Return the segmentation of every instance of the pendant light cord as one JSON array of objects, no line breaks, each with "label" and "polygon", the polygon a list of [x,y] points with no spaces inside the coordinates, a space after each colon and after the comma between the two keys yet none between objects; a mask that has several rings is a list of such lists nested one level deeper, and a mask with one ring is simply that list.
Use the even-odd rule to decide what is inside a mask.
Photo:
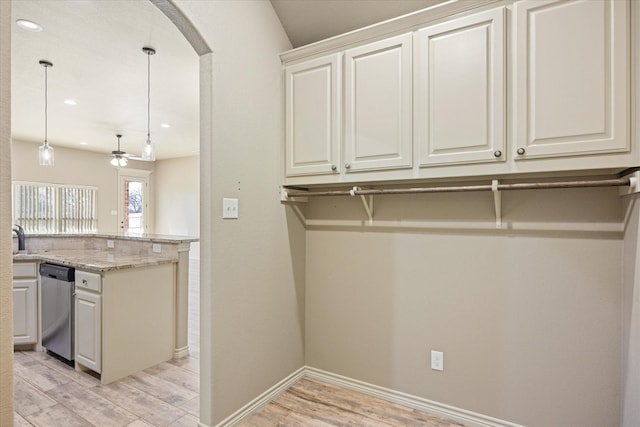
[{"label": "pendant light cord", "polygon": [[48,68],[49,67],[45,66],[45,117],[45,133],[44,144],[48,146],[47,136],[48,120],[47,121],[48,113],[48,83],[47,85],[48,80],[47,76]]},{"label": "pendant light cord", "polygon": [[151,54],[147,52],[148,60],[148,126],[147,143],[150,143],[150,58]]}]

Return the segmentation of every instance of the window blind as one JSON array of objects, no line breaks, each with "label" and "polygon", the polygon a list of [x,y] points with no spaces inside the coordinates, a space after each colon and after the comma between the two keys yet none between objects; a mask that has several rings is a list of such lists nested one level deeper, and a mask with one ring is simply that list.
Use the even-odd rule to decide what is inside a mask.
[{"label": "window blind", "polygon": [[14,182],[12,196],[13,200],[13,220],[15,224],[19,224],[24,228],[26,233],[95,233],[97,229],[97,188],[85,186],[27,182]]}]

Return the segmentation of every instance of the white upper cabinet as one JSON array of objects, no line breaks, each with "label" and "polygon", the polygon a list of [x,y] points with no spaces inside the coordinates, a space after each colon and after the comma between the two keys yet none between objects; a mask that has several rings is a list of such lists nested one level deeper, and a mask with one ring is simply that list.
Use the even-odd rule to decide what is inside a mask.
[{"label": "white upper cabinet", "polygon": [[506,157],[505,148],[505,67],[504,8],[499,8],[422,29],[415,33],[415,58],[414,143],[419,153],[420,166],[504,161]]},{"label": "white upper cabinet", "polygon": [[339,112],[340,98],[340,54],[334,54],[328,56],[303,62],[286,67],[285,72],[285,110],[286,141],[285,148],[286,176],[331,174],[339,172],[339,148],[340,116]]},{"label": "white upper cabinet", "polygon": [[622,152],[629,151],[628,124],[628,76],[629,70],[627,1],[619,0],[608,1],[596,0],[569,1],[524,0],[515,3],[515,65],[514,69],[515,107],[514,157],[518,159],[559,156]]},{"label": "white upper cabinet", "polygon": [[631,43],[640,32],[640,0],[517,0],[496,3],[497,7],[487,7],[486,1],[450,2],[282,54],[285,65],[286,125],[285,163],[286,185],[366,183],[528,173],[563,174],[573,171],[620,170],[639,165],[638,139],[631,139],[633,105],[640,103],[638,68],[640,61],[640,44]]},{"label": "white upper cabinet", "polygon": [[412,35],[408,33],[350,49],[345,51],[345,84],[344,163],[345,172],[406,168],[412,167]]}]

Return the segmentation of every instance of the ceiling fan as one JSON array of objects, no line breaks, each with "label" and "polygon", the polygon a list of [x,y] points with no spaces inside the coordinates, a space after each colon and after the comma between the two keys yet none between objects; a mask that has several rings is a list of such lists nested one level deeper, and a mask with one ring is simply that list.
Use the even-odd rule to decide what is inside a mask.
[{"label": "ceiling fan", "polygon": [[120,139],[122,136],[122,134],[116,134],[117,140],[117,150],[110,151],[112,156],[110,163],[114,166],[118,167],[123,167],[127,166],[128,160],[130,159],[142,161],[154,161],[149,159],[138,156],[133,155],[121,150],[120,143]]},{"label": "ceiling fan", "polygon": [[110,162],[113,166],[118,166],[123,167],[127,165],[130,155],[120,149],[120,138],[123,136],[120,134],[116,134],[117,140],[117,150],[112,150],[112,158]]}]

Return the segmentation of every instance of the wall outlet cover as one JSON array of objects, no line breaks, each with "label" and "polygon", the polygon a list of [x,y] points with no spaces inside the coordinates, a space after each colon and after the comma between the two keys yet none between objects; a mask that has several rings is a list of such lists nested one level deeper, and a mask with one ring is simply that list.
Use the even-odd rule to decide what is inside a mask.
[{"label": "wall outlet cover", "polygon": [[114,248],[114,241],[112,240],[107,240],[107,248]]},{"label": "wall outlet cover", "polygon": [[152,251],[155,253],[161,253],[161,244],[152,244]]}]

